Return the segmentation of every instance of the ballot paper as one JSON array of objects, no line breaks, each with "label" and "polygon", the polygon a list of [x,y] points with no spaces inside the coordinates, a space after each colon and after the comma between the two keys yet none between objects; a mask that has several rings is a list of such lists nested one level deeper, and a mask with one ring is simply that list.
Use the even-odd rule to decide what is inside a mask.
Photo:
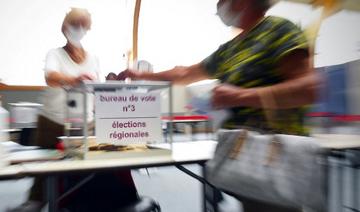
[{"label": "ballot paper", "polygon": [[221,127],[224,122],[230,117],[231,111],[226,109],[216,110],[212,107],[211,98],[212,100],[212,91],[220,82],[217,80],[212,80],[208,81],[205,81],[201,83],[193,84],[187,87],[187,91],[190,98],[187,105],[191,106],[192,112],[198,114],[203,114],[207,115],[211,118],[214,129],[215,130]]},{"label": "ballot paper", "polygon": [[225,109],[217,110],[214,109],[211,104],[211,96],[207,94],[206,94],[202,96],[194,97],[190,100],[190,104],[192,108],[195,113],[204,114],[208,115],[211,119],[212,120],[212,124],[215,130],[221,128],[222,124],[230,117],[231,113],[230,111]]},{"label": "ballot paper", "polygon": [[211,103],[211,95],[209,94],[204,94],[204,95],[192,97],[190,100],[189,105],[190,103],[191,107],[196,113],[205,114],[213,110]]}]

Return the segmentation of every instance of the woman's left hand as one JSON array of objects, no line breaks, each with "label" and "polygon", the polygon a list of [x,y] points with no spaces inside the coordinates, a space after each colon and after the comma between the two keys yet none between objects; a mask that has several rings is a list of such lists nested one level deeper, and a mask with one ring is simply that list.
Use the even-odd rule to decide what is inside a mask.
[{"label": "woman's left hand", "polygon": [[79,81],[88,80],[92,81],[96,79],[97,78],[93,75],[89,73],[81,73],[77,78]]}]

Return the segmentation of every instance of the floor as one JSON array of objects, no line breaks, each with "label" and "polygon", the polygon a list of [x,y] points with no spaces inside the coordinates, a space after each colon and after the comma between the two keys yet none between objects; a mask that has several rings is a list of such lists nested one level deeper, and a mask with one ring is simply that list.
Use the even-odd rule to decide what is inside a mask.
[{"label": "floor", "polygon": [[[162,167],[157,168],[134,170],[132,172],[139,194],[152,197],[159,202],[163,212],[200,212],[202,208],[201,201],[201,184],[196,180],[174,167]],[[360,188],[360,181],[358,181],[360,175],[360,171],[359,167],[355,168],[338,166],[335,159],[334,164],[328,164],[332,169],[329,180],[329,199],[330,203],[328,212],[345,212],[360,211],[360,198],[359,194]],[[12,208],[22,203],[26,199],[28,191],[32,183],[32,178],[7,181],[0,181],[0,212],[5,212],[7,208]],[[242,212],[241,204],[233,198],[225,195],[225,199],[220,205],[220,211],[227,212]],[[174,138],[175,142],[181,141],[184,142],[194,139],[209,139],[209,134],[198,134],[192,137],[184,134],[177,134]],[[196,173],[200,173],[200,167],[196,165],[188,165],[186,167]],[[332,131],[337,130],[345,133],[343,129],[333,128]],[[352,132],[354,128],[345,128]],[[42,212],[47,212],[46,206]]]},{"label": "floor", "polygon": [[[163,167],[161,168],[154,168],[146,170],[142,169],[133,171],[133,175],[139,194],[151,197],[159,202],[163,212],[201,212],[201,184],[189,176],[173,167]],[[7,208],[12,208],[22,203],[26,199],[28,191],[32,183],[32,178],[26,178],[26,179],[6,181],[0,181],[0,212],[5,212]],[[225,196],[225,200],[220,205],[221,211],[232,212],[241,212],[241,207],[238,201],[229,196]],[[201,170],[195,165],[190,165],[186,167],[195,172],[199,172]],[[44,207],[43,212],[48,211]]]},{"label": "floor", "polygon": [[[160,167],[162,168],[157,168],[133,170],[132,172],[139,194],[152,197],[159,202],[163,212],[199,212],[202,210],[201,199],[201,184],[196,180],[174,167]],[[5,212],[7,208],[15,207],[25,201],[33,180],[32,178],[27,178],[23,179],[6,181],[0,181],[0,212]],[[233,198],[225,195],[224,201],[219,206],[222,212],[241,212],[241,206],[239,202]],[[209,139],[209,134],[199,134],[194,137],[182,134],[175,136],[175,141],[187,141],[191,139]],[[185,167],[196,173],[200,173],[200,167],[197,165],[189,165]],[[43,211],[46,212],[48,208],[44,207]]]}]

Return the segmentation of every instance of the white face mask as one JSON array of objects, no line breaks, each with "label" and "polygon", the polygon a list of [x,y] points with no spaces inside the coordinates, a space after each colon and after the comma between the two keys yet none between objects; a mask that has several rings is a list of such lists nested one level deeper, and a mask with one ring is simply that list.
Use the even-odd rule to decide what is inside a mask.
[{"label": "white face mask", "polygon": [[236,12],[235,14],[232,10],[231,12],[231,6],[232,2],[228,0],[227,1],[223,3],[220,7],[217,8],[217,14],[223,23],[227,26],[239,26],[240,24],[243,13],[242,11]]},{"label": "white face mask", "polygon": [[77,27],[73,27],[75,26],[68,25],[66,30],[65,31],[65,36],[69,42],[73,45],[77,47],[81,47],[81,42],[80,42],[82,38],[86,35],[87,30],[82,27],[83,26]]}]

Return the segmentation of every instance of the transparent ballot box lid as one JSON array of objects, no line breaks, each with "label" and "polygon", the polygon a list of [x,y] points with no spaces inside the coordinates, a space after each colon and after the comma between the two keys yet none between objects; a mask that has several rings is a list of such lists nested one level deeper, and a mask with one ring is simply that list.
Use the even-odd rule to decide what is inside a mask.
[{"label": "transparent ballot box lid", "polygon": [[[122,81],[108,81],[104,83],[85,82],[78,87],[66,89],[67,97],[67,103],[65,125],[65,136],[59,137],[64,143],[66,152],[70,155],[86,159],[116,158],[149,155],[154,155],[171,154],[171,149],[162,149],[150,147],[153,144],[168,142],[172,145],[172,129],[167,129],[167,133],[163,134],[161,119],[163,109],[161,101],[167,101],[168,111],[168,116],[172,116],[172,109],[171,105],[172,99],[171,85],[169,82],[145,81],[134,81],[129,83]],[[169,98],[164,99],[162,93],[169,92]]]}]

